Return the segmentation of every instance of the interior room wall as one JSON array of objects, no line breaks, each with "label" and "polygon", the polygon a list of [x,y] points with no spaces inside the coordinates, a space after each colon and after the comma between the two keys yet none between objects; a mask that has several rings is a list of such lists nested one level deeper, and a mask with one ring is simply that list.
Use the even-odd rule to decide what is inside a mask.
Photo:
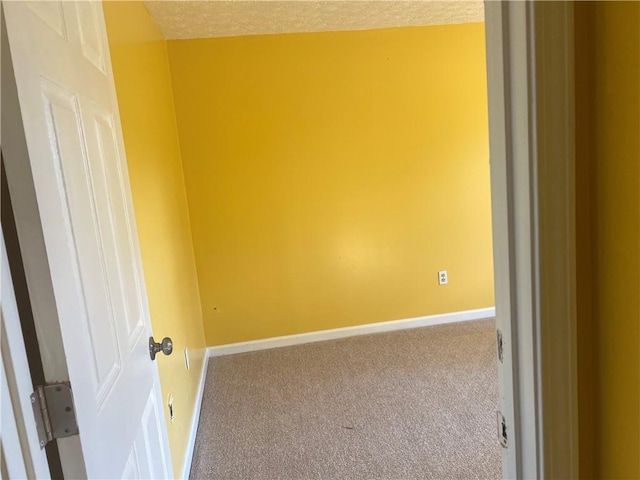
[{"label": "interior room wall", "polygon": [[578,350],[579,373],[580,457],[581,478],[640,478],[640,268],[640,4],[636,2],[577,2],[576,7],[576,93],[577,164],[576,181],[578,242]]},{"label": "interior room wall", "polygon": [[[293,34],[171,41],[167,42],[207,344],[213,345],[494,306],[493,285],[484,24],[468,24],[349,32]],[[438,286],[437,271],[448,270],[449,285]]]},{"label": "interior room wall", "polygon": [[[103,2],[123,132],[153,330],[157,341],[168,335],[174,340],[174,350],[171,356],[158,355],[157,360],[165,405],[171,453],[176,478],[181,475],[203,366],[205,341],[190,223],[182,170],[182,164],[174,111],[166,44],[142,2]],[[166,402],[171,392],[174,399],[175,421],[171,423]],[[185,346],[190,350],[191,370],[186,369],[184,353]]]}]

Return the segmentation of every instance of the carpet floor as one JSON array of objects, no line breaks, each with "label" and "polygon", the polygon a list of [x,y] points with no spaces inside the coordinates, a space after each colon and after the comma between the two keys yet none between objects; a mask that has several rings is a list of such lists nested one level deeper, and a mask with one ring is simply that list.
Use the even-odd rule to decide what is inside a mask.
[{"label": "carpet floor", "polygon": [[190,478],[227,480],[386,479],[501,479],[501,460],[495,423],[498,400],[494,320],[483,320],[370,335],[214,358],[210,359]]}]

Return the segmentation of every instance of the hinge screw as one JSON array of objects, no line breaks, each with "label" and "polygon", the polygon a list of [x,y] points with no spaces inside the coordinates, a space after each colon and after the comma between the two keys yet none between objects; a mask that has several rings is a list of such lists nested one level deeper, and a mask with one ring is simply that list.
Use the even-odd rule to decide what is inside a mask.
[{"label": "hinge screw", "polygon": [[32,394],[31,399],[31,403],[34,404],[35,404],[36,400],[34,396]]},{"label": "hinge screw", "polygon": [[40,442],[40,447],[44,447],[45,445],[45,443],[42,439]]}]

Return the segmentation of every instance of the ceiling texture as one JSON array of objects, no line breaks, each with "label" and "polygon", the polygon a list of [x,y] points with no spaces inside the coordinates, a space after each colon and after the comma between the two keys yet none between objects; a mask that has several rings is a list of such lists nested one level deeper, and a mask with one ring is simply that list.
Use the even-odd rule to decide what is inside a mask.
[{"label": "ceiling texture", "polygon": [[323,1],[309,0],[282,1],[278,0],[203,0],[199,1],[181,0],[156,0],[145,2],[147,8],[166,39],[187,39],[288,33],[361,30],[409,26],[419,26],[470,23],[484,21],[483,1],[385,0],[327,0]]}]

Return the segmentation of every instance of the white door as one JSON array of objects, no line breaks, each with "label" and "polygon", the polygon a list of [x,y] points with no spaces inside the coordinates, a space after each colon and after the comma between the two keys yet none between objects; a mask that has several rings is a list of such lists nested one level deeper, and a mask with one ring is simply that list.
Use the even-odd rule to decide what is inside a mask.
[{"label": "white door", "polygon": [[[54,302],[50,306],[50,321],[59,323],[68,377],[71,383],[80,433],[81,456],[88,478],[168,478],[172,473],[157,367],[150,359],[148,344],[151,329],[126,163],[101,2],[4,2],[4,11],[34,192],[39,218],[17,218],[18,224],[34,220],[40,223]],[[38,337],[47,359],[55,348],[47,345],[48,338]],[[73,462],[64,447],[61,451],[63,467]],[[11,173],[22,169],[20,164],[7,169],[11,189]],[[28,256],[30,239],[25,239],[23,256]],[[4,160],[9,164],[18,160],[7,155]]]}]

